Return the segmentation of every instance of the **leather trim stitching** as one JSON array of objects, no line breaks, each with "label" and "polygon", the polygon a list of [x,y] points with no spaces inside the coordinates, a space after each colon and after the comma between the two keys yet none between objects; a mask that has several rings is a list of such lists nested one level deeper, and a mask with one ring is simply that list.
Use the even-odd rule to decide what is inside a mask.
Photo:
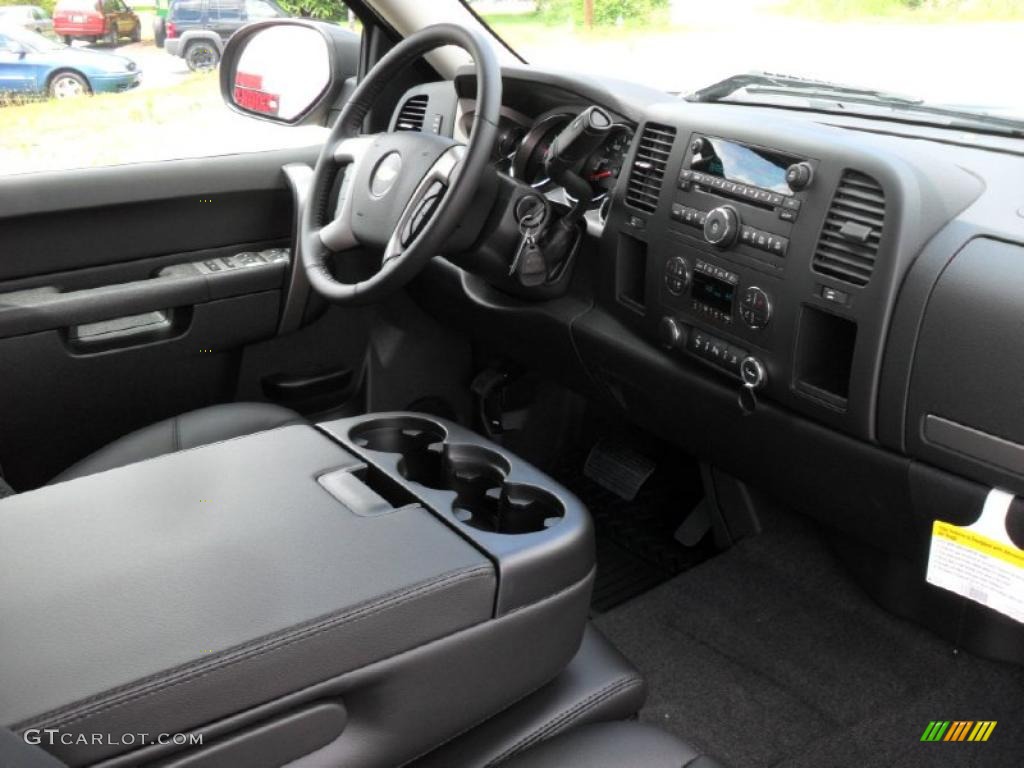
[{"label": "leather trim stitching", "polygon": [[547,722],[541,727],[519,740],[486,765],[495,766],[509,759],[518,753],[567,729],[590,710],[594,709],[617,694],[643,685],[643,679],[635,675],[610,683]]},{"label": "leather trim stitching", "polygon": [[192,682],[241,662],[253,659],[284,648],[345,624],[362,619],[413,599],[483,575],[493,575],[493,568],[489,565],[475,567],[443,576],[393,593],[379,600],[339,614],[331,614],[311,622],[293,627],[250,644],[226,651],[220,656],[198,663],[190,663],[159,675],[80,700],[70,707],[50,711],[36,717],[34,722],[28,721],[13,726],[14,730],[22,731],[34,727],[65,727],[138,701],[182,684]]}]

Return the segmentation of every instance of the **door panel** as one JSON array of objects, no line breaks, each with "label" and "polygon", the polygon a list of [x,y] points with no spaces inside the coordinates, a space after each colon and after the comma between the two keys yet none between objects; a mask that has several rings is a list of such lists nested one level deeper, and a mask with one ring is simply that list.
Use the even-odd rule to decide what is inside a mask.
[{"label": "door panel", "polygon": [[286,259],[227,269],[221,260],[243,252],[290,245],[294,218],[292,196],[281,168],[288,163],[314,161],[316,148],[0,179],[0,362],[0,465],[6,478],[18,491],[38,486],[83,456],[131,430],[192,409],[237,398],[267,399],[261,381],[352,371],[335,379],[358,383],[369,324],[360,312],[335,310],[275,343],[292,266]]}]

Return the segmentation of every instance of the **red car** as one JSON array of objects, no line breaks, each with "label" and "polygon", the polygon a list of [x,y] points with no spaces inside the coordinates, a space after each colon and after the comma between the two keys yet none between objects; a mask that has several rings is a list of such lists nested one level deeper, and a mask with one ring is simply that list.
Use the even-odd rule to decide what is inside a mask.
[{"label": "red car", "polygon": [[137,43],[141,38],[141,23],[139,17],[121,0],[57,0],[53,16],[53,29],[69,46],[74,39],[83,39],[94,43],[103,39],[112,47],[116,46],[121,38],[128,38]]}]

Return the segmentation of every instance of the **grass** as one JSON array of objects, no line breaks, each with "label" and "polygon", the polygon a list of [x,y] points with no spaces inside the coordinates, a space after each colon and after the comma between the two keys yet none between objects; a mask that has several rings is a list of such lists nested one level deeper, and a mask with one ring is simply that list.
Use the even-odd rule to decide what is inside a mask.
[{"label": "grass", "polygon": [[231,112],[222,102],[216,73],[204,74],[195,73],[176,85],[58,101],[50,100],[0,108],[0,175],[111,165],[242,152],[314,143],[313,132],[323,129],[294,129],[257,121]]},{"label": "grass", "polygon": [[889,21],[917,23],[952,23],[1024,20],[1024,0],[921,0],[915,5],[902,0],[787,0],[771,9],[776,13],[810,19],[834,22],[875,19]]}]

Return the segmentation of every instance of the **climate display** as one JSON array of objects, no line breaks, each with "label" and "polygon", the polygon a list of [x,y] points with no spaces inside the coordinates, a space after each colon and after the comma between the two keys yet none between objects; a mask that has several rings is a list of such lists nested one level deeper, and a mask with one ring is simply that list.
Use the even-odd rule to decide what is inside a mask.
[{"label": "climate display", "polygon": [[694,300],[719,311],[727,316],[731,316],[735,290],[735,286],[724,281],[699,272],[694,272],[693,279],[692,295]]},{"label": "climate display", "polygon": [[792,191],[786,181],[786,169],[800,160],[767,150],[750,147],[737,143],[714,138],[704,138],[700,143],[700,152],[692,157],[691,170],[703,173],[732,182],[745,184],[785,195],[791,195]]}]

